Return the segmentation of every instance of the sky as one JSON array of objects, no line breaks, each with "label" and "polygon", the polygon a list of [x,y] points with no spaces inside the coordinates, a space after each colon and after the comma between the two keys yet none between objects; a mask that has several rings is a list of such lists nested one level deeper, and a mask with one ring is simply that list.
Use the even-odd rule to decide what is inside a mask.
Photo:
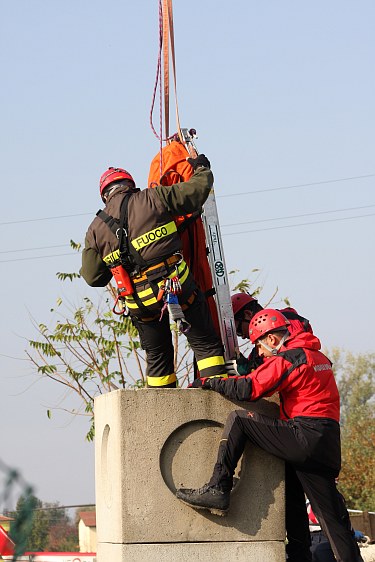
[{"label": "sky", "polygon": [[[309,2],[194,0],[174,3],[178,101],[182,126],[198,130],[197,146],[211,161],[228,271],[235,270],[231,285],[247,277],[254,288],[262,285],[261,302],[266,303],[277,292],[272,304],[280,307],[284,298],[309,319],[325,348],[339,347],[354,353],[373,353],[375,202],[375,113],[374,32],[375,4],[370,0],[357,1],[339,0]],[[158,1],[82,0],[0,0],[1,125],[0,130],[0,173],[3,194],[0,259],[1,277],[0,400],[3,425],[0,458],[8,467],[16,468],[42,501],[71,505],[94,503],[94,446],[85,441],[88,419],[65,413],[75,402],[57,384],[37,376],[25,356],[28,340],[37,338],[35,323],[51,323],[53,307],[59,297],[78,307],[84,297],[99,298],[102,293],[81,281],[61,284],[55,273],[78,271],[81,258],[70,250],[69,241],[83,242],[85,232],[100,204],[98,179],[109,165],[128,168],[140,187],[146,187],[149,165],[160,146],[150,127],[150,108],[155,79],[158,44]],[[158,126],[158,106],[153,121]],[[45,413],[52,408],[52,420]]]}]

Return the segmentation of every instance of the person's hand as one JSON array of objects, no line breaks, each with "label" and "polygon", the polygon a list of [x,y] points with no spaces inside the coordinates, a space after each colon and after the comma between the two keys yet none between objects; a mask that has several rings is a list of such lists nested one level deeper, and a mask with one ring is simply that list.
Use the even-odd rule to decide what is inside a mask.
[{"label": "person's hand", "polygon": [[355,530],[354,533],[355,540],[358,542],[365,543],[369,540],[367,536],[364,535],[364,533],[358,530]]},{"label": "person's hand", "polygon": [[193,168],[195,172],[199,167],[204,167],[210,169],[210,162],[204,154],[200,154],[195,158],[187,158],[186,160]]},{"label": "person's hand", "polygon": [[209,383],[209,378],[207,377],[203,377],[205,378],[198,378],[188,385],[188,388],[197,388],[208,389],[210,388]]},{"label": "person's hand", "polygon": [[189,384],[187,388],[201,388],[202,386],[202,380],[199,378],[198,378],[193,381],[193,382]]}]

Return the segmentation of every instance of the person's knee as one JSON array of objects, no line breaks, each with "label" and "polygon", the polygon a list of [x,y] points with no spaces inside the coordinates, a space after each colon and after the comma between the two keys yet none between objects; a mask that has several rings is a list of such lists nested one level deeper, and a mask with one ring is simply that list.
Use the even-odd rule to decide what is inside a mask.
[{"label": "person's knee", "polygon": [[235,411],[233,411],[228,415],[227,422],[233,424],[235,420],[237,417],[237,412]]},{"label": "person's knee", "polygon": [[238,422],[239,417],[238,415],[238,411],[233,411],[229,413],[229,414],[226,421],[223,432],[223,438],[225,438],[226,439],[233,428]]},{"label": "person's knee", "polygon": [[244,410],[234,410],[228,415],[227,422],[229,426],[237,425],[242,426],[242,421],[245,416],[246,418],[246,413],[248,413]]}]

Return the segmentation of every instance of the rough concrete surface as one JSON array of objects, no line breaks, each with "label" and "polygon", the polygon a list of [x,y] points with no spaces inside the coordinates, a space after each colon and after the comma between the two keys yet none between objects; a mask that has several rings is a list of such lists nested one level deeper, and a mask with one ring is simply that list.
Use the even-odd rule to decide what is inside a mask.
[{"label": "rough concrete surface", "polygon": [[361,554],[364,561],[365,562],[375,562],[375,544],[370,544],[372,545],[365,545],[362,547],[360,549]]},{"label": "rough concrete surface", "polygon": [[194,543],[127,545],[100,544],[98,551],[98,562],[184,562],[188,560],[195,562],[285,562],[285,549],[284,544],[275,542],[266,542],[260,543],[254,542],[248,543]]},{"label": "rough concrete surface", "polygon": [[[101,544],[98,549],[98,561],[105,562],[184,562],[189,559],[193,561],[218,562],[246,561],[257,562],[285,562],[285,549],[282,543],[272,543],[268,545],[253,542],[249,543],[218,543],[214,545],[206,543],[195,543],[171,545],[156,544],[150,545],[121,545]],[[361,552],[364,562],[375,562],[375,544],[360,547]]]},{"label": "rough concrete surface", "polygon": [[[284,464],[256,447],[247,447],[237,473],[239,480],[232,493],[230,510],[227,517],[212,516],[209,512],[195,510],[176,499],[175,492],[178,487],[198,487],[207,482],[211,475],[223,426],[228,414],[235,409],[256,410],[276,418],[279,406],[272,400],[262,400],[256,403],[235,403],[215,393],[194,389],[144,389],[140,390],[119,390],[101,396],[95,400],[96,443],[95,447],[98,554],[102,549],[115,548],[122,553],[128,544],[128,551],[134,552],[137,542],[150,549],[150,544],[173,543],[179,552],[186,552],[186,544],[200,543],[221,544],[224,548],[226,543],[239,544],[238,549],[242,551],[248,542],[262,544],[275,553],[285,538],[284,511]],[[116,562],[123,558],[102,558],[98,555],[99,562]],[[204,544],[202,552],[207,552],[208,546]]]}]

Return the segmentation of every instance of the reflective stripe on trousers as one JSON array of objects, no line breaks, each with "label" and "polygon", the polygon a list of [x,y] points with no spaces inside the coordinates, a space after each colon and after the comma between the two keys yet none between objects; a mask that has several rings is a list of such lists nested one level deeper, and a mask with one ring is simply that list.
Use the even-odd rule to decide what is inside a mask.
[{"label": "reflective stripe on trousers", "polygon": [[[146,373],[148,386],[155,388],[165,388],[176,381],[174,358],[174,348],[172,342],[172,336],[170,328],[170,322],[168,313],[164,313],[162,319],[157,318],[150,321],[146,321],[132,315],[132,322],[138,330],[141,344],[146,353],[147,367]],[[195,355],[201,376],[219,376],[226,375],[222,344],[215,331],[211,318],[206,300],[201,291],[196,290],[196,296],[192,304],[184,312],[185,318],[191,325],[191,330],[185,335]],[[181,337],[178,342],[185,347]]]}]

